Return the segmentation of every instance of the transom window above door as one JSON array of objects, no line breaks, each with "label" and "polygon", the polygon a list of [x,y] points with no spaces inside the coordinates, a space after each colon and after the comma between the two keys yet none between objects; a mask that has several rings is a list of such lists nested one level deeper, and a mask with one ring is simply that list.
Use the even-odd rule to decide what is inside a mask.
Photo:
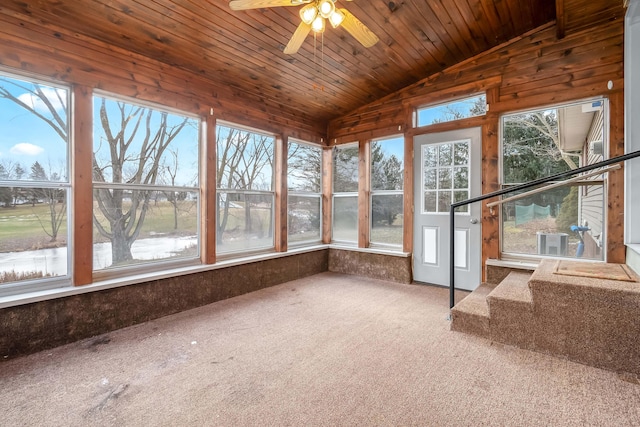
[{"label": "transom window above door", "polygon": [[485,93],[476,95],[439,104],[421,107],[416,109],[416,126],[419,127],[448,122],[485,115],[487,110],[486,99]]}]

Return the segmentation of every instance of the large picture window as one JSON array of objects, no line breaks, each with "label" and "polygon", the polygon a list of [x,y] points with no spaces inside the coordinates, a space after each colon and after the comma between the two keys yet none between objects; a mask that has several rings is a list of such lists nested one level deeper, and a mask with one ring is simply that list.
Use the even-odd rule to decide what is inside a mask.
[{"label": "large picture window", "polygon": [[157,108],[105,96],[94,96],[93,170],[94,270],[100,270],[161,262],[193,260],[199,257],[199,119]]},{"label": "large picture window", "polygon": [[371,146],[371,220],[370,241],[372,245],[386,245],[401,246],[403,239],[403,194],[404,172],[404,136],[390,138],[372,141]]},{"label": "large picture window", "polygon": [[67,248],[70,228],[68,210],[68,202],[70,198],[69,159],[70,134],[69,127],[69,88],[4,74],[0,75],[0,294],[8,294],[15,288],[24,291],[25,287],[30,285],[36,288],[55,286],[56,278],[68,280],[70,262]]},{"label": "large picture window", "polygon": [[348,144],[335,147],[333,153],[333,206],[332,219],[333,223],[332,232],[332,240],[338,242],[357,243],[358,239],[358,184],[359,180],[358,171],[358,158],[359,150],[357,144]]},{"label": "large picture window", "polygon": [[273,189],[274,175],[273,160],[274,162],[275,136],[227,124],[219,124],[216,131],[217,141],[217,231],[216,252],[221,255],[270,249],[274,247],[274,205],[275,195]]},{"label": "large picture window", "polygon": [[[504,115],[501,120],[502,144],[502,185],[506,187],[524,183],[601,161],[606,144],[605,125],[608,119],[605,99],[599,99]],[[604,256],[603,251],[605,235],[604,218],[606,199],[603,177],[599,176],[577,183],[539,192],[502,204],[502,250],[504,254],[546,256],[576,257],[601,260]]]},{"label": "large picture window", "polygon": [[318,242],[321,240],[321,220],[322,212],[321,208],[322,192],[322,148],[315,146],[290,140],[288,145],[287,172],[288,198],[287,202],[288,224],[288,244],[298,244]]}]

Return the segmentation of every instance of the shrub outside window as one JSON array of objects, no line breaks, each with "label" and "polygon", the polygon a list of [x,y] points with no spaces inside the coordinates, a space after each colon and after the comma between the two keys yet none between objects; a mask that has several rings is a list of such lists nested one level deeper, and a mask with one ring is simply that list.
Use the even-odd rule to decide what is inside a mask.
[{"label": "shrub outside window", "polygon": [[248,251],[263,251],[274,248],[274,208],[275,194],[273,190],[274,174],[273,164],[275,145],[275,136],[225,123],[216,127],[217,149],[217,231],[216,252],[221,255],[239,253],[244,254]]},{"label": "shrub outside window", "polygon": [[70,130],[69,123],[69,88],[6,74],[0,74],[0,177],[0,294],[4,295],[57,286],[69,283],[70,259],[67,248],[70,228],[68,206],[71,185],[69,175]]},{"label": "shrub outside window", "polygon": [[358,171],[358,167],[359,163],[358,158],[359,152],[358,143],[336,146],[333,152],[333,206],[332,219],[333,223],[332,232],[332,240],[338,242],[357,243],[358,239],[358,184],[359,180]]},{"label": "shrub outside window", "polygon": [[164,267],[169,260],[183,262],[199,258],[199,122],[196,118],[158,108],[103,96],[94,96],[93,183],[94,227],[93,270],[102,270],[162,262]]},{"label": "shrub outside window", "polygon": [[404,172],[404,137],[400,136],[391,138],[372,141],[371,146],[371,220],[370,241],[372,245],[384,245],[401,246],[403,242],[403,194]]},{"label": "shrub outside window", "polygon": [[287,203],[288,217],[288,244],[298,244],[319,242],[321,238],[322,208],[321,209],[322,191],[322,148],[300,142],[290,140],[288,145],[287,168],[287,175],[288,197]]},{"label": "shrub outside window", "polygon": [[418,127],[447,122],[478,116],[486,115],[486,94],[480,94],[474,96],[456,100],[436,105],[422,107],[417,109],[417,125]]}]

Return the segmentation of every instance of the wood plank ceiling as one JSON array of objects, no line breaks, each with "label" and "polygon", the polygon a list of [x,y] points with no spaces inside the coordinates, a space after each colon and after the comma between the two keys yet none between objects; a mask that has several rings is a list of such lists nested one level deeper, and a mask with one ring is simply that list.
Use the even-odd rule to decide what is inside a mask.
[{"label": "wood plank ceiling", "polygon": [[222,85],[271,99],[315,117],[320,122],[327,122],[506,41],[559,17],[559,36],[604,21],[622,18],[622,1],[598,0],[371,0],[339,1],[338,5],[348,9],[380,38],[380,42],[368,49],[363,47],[342,28],[327,28],[323,38],[307,37],[298,53],[285,55],[283,49],[299,23],[298,6],[231,11],[226,0],[41,0],[35,1],[3,0],[0,13],[24,15],[48,25],[52,24],[196,73]]}]

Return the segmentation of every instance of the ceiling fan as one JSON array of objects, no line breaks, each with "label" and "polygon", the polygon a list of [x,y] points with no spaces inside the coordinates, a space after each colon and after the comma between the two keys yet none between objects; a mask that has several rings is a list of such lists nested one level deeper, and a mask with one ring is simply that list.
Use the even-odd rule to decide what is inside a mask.
[{"label": "ceiling fan", "polygon": [[342,8],[338,9],[334,4],[339,0],[230,0],[229,5],[232,10],[243,10],[284,6],[297,6],[304,5],[299,11],[301,22],[283,51],[286,54],[294,54],[298,51],[304,40],[311,31],[322,33],[325,28],[325,20],[334,28],[341,26],[366,48],[371,47],[379,41],[378,37],[367,27],[346,9]]}]

